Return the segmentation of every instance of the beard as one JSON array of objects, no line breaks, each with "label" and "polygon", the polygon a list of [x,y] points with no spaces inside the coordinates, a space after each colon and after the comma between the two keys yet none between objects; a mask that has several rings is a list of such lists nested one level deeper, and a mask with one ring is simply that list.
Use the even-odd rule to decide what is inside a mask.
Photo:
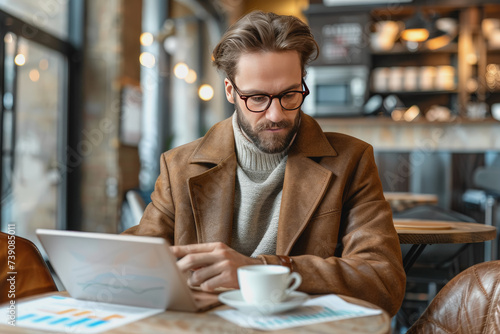
[{"label": "beard", "polygon": [[[235,103],[238,124],[243,132],[254,144],[258,149],[265,153],[272,154],[283,152],[290,144],[299,129],[300,121],[300,110],[297,114],[293,122],[287,120],[283,120],[277,123],[265,120],[257,124],[254,129],[245,118],[242,111],[237,103]],[[276,133],[264,131],[268,129],[289,129],[284,133]]]}]

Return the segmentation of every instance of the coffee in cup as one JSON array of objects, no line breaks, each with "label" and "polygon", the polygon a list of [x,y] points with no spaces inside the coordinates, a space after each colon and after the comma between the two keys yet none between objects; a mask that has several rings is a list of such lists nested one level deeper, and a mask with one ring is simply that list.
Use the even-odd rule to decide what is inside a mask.
[{"label": "coffee in cup", "polygon": [[276,265],[251,265],[241,267],[237,269],[238,281],[243,298],[246,303],[254,305],[275,304],[279,303],[286,299],[288,295],[299,287],[302,281],[300,274],[295,272],[291,273],[288,267]]}]

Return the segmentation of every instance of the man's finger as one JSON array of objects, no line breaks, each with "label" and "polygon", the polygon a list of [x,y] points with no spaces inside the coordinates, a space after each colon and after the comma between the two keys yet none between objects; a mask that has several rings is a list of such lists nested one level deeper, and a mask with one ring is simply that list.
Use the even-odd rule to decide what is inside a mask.
[{"label": "man's finger", "polygon": [[210,266],[201,269],[197,271],[192,274],[189,280],[190,284],[198,286],[204,291],[211,292],[218,288],[238,288],[238,284],[236,275],[234,271],[226,267],[221,261]]},{"label": "man's finger", "polygon": [[214,264],[199,268],[199,269],[193,272],[190,276],[188,280],[188,283],[193,286],[199,286],[204,282],[220,274],[221,270],[220,266],[218,263],[214,263]]},{"label": "man's finger", "polygon": [[220,243],[203,243],[201,244],[180,245],[176,246],[170,246],[170,249],[177,258],[181,258],[189,254],[196,253],[212,252],[217,246]]},{"label": "man's finger", "polygon": [[201,267],[206,267],[218,262],[219,258],[215,254],[211,253],[192,253],[183,257],[177,261],[177,265],[181,272],[186,272],[190,270],[195,270]]}]

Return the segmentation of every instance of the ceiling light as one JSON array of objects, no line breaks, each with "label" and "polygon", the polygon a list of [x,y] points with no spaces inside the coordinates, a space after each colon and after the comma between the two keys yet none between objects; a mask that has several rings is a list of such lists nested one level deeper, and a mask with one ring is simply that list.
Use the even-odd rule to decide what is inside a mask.
[{"label": "ceiling light", "polygon": [[421,12],[419,11],[411,18],[405,23],[405,28],[401,34],[401,38],[407,41],[418,42],[422,42],[428,39],[429,35],[429,30],[428,28],[429,24],[423,17]]},{"label": "ceiling light", "polygon": [[428,49],[432,50],[436,50],[441,48],[447,45],[451,42],[451,36],[450,36],[445,32],[436,28],[431,31],[431,32],[425,44]]}]

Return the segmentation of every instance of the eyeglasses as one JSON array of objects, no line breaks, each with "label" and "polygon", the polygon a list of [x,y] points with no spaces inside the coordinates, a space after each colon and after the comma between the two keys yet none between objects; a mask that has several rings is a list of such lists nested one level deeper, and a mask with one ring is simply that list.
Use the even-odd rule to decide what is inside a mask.
[{"label": "eyeglasses", "polygon": [[270,106],[274,98],[278,99],[282,108],[286,110],[295,110],[299,108],[302,104],[305,98],[310,92],[306,84],[302,78],[302,84],[306,90],[302,91],[287,91],[277,95],[266,94],[262,94],[242,95],[234,83],[231,79],[229,79],[235,90],[239,96],[245,103],[248,110],[258,113],[267,110]]}]

